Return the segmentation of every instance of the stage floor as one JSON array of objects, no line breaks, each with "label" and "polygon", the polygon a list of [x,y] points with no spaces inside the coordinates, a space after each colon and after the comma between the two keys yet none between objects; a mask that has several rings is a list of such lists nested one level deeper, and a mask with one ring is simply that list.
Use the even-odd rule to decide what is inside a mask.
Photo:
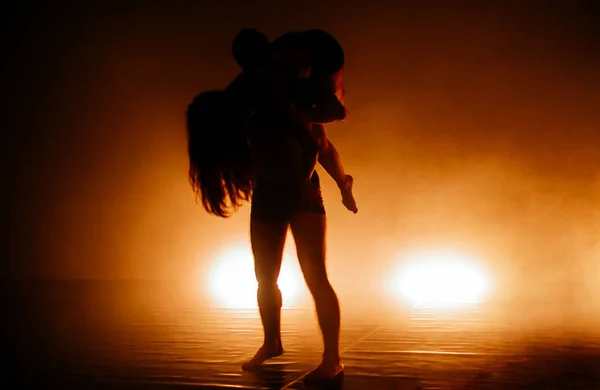
[{"label": "stage floor", "polygon": [[[313,311],[309,309],[285,309],[283,313],[283,340],[286,353],[268,364],[259,373],[245,373],[240,370],[241,362],[252,354],[262,341],[260,320],[255,309],[222,309],[205,307],[193,301],[157,293],[111,287],[89,287],[72,285],[41,289],[46,293],[21,292],[14,302],[14,319],[9,336],[16,364],[5,377],[11,388],[29,387],[155,389],[181,388],[250,389],[306,389],[300,379],[318,363],[322,349],[320,337]],[[544,320],[529,313],[526,306],[512,311],[475,307],[452,311],[418,308],[400,308],[396,310],[365,310],[342,298],[343,314],[341,345],[346,370],[343,380],[336,384],[345,390],[434,389],[600,389],[600,326],[592,321],[585,323],[565,315]]]}]

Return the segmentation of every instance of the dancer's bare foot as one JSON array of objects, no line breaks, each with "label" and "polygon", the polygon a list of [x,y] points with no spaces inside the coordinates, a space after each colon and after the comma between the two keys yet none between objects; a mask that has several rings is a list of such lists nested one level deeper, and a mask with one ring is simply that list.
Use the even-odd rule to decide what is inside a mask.
[{"label": "dancer's bare foot", "polygon": [[313,384],[330,381],[335,379],[340,376],[343,372],[344,366],[339,360],[335,360],[329,361],[323,360],[323,362],[314,370],[307,375],[303,380],[308,384]]},{"label": "dancer's bare foot", "polygon": [[252,371],[256,370],[267,360],[272,358],[277,357],[282,355],[284,351],[282,346],[279,344],[274,346],[269,346],[265,345],[261,346],[254,356],[249,360],[242,364],[242,370],[247,371]]}]

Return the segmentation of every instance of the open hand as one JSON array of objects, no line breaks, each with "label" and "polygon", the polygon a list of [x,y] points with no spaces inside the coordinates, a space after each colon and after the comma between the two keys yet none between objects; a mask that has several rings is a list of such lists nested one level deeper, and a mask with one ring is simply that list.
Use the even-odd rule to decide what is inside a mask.
[{"label": "open hand", "polygon": [[353,181],[353,177],[350,175],[346,175],[344,183],[342,187],[340,187],[341,192],[342,196],[342,202],[347,209],[355,214],[358,212],[357,205],[352,192]]}]

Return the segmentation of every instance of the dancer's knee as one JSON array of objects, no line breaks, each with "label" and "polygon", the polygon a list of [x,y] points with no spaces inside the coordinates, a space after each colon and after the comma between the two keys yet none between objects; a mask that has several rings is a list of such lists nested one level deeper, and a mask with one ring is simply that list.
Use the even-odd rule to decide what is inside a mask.
[{"label": "dancer's knee", "polygon": [[313,296],[318,295],[327,294],[333,292],[333,288],[325,272],[316,272],[314,273],[309,273],[305,274],[305,279],[308,288]]},{"label": "dancer's knee", "polygon": [[259,282],[257,292],[257,297],[259,305],[266,307],[282,307],[282,299],[281,292],[276,282],[270,281],[269,282],[263,283]]}]

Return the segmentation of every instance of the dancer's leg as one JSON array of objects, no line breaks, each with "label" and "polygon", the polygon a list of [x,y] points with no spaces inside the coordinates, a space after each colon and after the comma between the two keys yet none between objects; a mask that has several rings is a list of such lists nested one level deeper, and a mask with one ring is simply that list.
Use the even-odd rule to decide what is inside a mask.
[{"label": "dancer's leg", "polygon": [[291,221],[291,227],[297,249],[300,264],[305,280],[314,300],[319,323],[322,333],[324,344],[323,360],[318,369],[313,372],[312,377],[326,379],[336,376],[343,368],[340,358],[339,349],[340,319],[340,309],[338,299],[328,279],[325,262],[326,247],[325,243],[326,223],[326,215],[318,212],[303,211],[295,214]]},{"label": "dancer's leg", "polygon": [[251,240],[255,266],[255,272],[258,283],[257,299],[264,332],[264,342],[252,359],[242,365],[243,370],[252,370],[257,368],[267,359],[281,355],[283,351],[280,333],[280,318],[282,302],[281,293],[277,285],[288,226],[288,222],[262,222],[251,218]]}]

